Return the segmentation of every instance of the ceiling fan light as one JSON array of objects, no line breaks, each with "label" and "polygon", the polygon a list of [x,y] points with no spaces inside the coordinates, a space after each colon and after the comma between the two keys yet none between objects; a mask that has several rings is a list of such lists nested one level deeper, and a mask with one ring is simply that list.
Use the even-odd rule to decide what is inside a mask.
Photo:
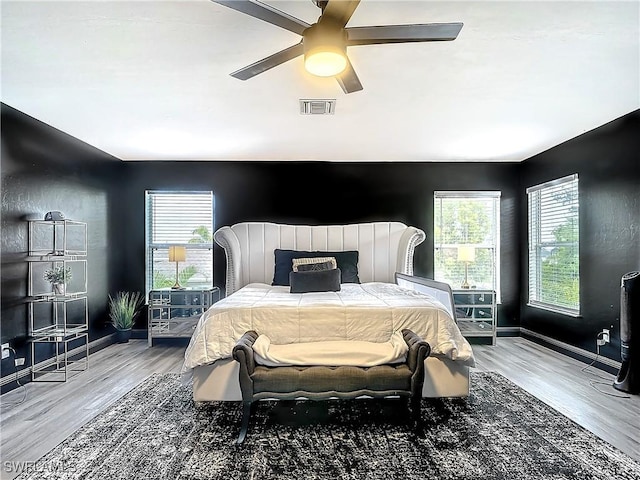
[{"label": "ceiling fan light", "polygon": [[319,47],[305,53],[304,59],[305,69],[310,73],[317,76],[325,77],[329,77],[338,75],[344,71],[347,65],[347,59],[343,51],[339,48],[325,47]]},{"label": "ceiling fan light", "polygon": [[348,62],[346,54],[346,32],[339,25],[329,21],[321,21],[316,24],[306,29],[303,35],[304,60],[305,68],[308,72],[314,75],[324,77],[329,77],[338,75],[344,71],[347,66]]}]

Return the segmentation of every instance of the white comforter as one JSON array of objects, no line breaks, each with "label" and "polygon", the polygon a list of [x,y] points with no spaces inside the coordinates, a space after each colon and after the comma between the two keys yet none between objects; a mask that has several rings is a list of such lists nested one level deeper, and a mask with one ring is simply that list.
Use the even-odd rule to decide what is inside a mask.
[{"label": "white comforter", "polygon": [[404,328],[409,328],[430,344],[432,356],[443,356],[473,367],[475,362],[470,344],[462,335],[457,325],[440,302],[425,294],[403,288],[395,284],[374,282],[361,284],[342,284],[340,292],[291,294],[287,286],[274,286],[258,283],[249,284],[213,305],[202,315],[186,350],[183,373],[199,365],[212,363],[219,359],[230,357],[237,341],[247,330],[254,330],[260,334],[267,335],[273,344],[349,340],[357,340],[373,342],[388,342],[393,333]]}]

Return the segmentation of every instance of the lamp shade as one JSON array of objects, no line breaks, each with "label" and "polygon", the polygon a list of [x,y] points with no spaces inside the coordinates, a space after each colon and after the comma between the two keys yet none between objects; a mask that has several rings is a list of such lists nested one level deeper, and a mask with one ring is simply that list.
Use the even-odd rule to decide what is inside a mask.
[{"label": "lamp shade", "polygon": [[186,259],[186,248],[183,246],[169,246],[169,262],[184,262]]},{"label": "lamp shade", "polygon": [[457,250],[457,260],[464,262],[475,262],[475,247],[471,246],[465,246],[459,246]]}]

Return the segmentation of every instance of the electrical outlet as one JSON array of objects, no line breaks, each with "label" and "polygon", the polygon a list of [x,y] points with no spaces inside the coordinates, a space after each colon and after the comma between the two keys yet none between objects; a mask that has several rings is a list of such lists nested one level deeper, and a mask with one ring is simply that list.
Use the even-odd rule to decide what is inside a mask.
[{"label": "electrical outlet", "polygon": [[10,347],[9,343],[5,343],[1,345],[1,358],[4,359],[9,357],[10,355]]},{"label": "electrical outlet", "polygon": [[610,339],[609,331],[608,329],[604,329],[597,335],[596,340],[597,346],[602,346],[608,343],[609,343]]}]

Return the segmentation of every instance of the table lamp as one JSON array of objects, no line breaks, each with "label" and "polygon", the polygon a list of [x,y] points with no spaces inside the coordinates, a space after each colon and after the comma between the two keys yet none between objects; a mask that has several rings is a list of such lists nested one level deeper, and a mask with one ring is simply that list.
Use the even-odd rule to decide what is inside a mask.
[{"label": "table lamp", "polygon": [[186,248],[183,246],[169,246],[169,262],[176,262],[176,281],[172,289],[185,289],[179,283],[179,263],[186,261]]},{"label": "table lamp", "polygon": [[475,247],[466,245],[462,246],[459,246],[457,250],[457,260],[465,263],[465,276],[464,281],[461,286],[461,288],[470,288],[468,281],[468,264],[475,261]]}]

